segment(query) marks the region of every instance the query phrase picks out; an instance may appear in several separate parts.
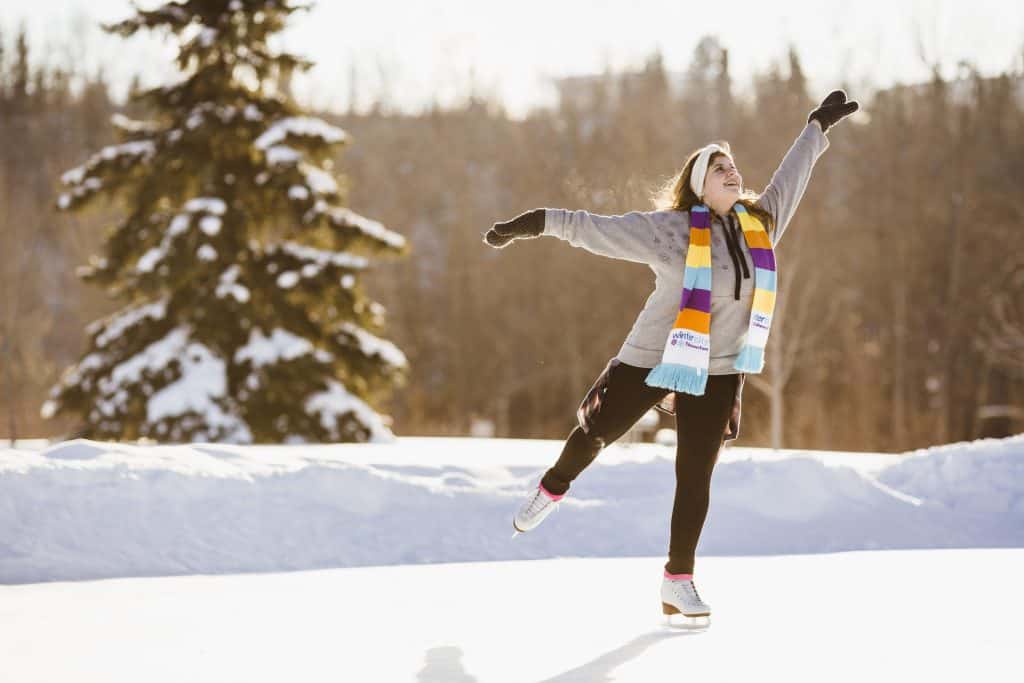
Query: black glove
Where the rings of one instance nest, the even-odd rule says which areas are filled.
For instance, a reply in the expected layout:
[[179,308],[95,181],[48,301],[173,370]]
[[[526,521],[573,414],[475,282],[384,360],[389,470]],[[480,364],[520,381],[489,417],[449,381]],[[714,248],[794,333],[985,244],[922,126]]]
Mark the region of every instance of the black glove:
[[808,117],[807,124],[816,119],[821,126],[823,133],[843,118],[856,111],[859,107],[858,101],[847,101],[846,94],[843,90],[835,90],[824,99],[819,107],[811,112]]
[[545,215],[545,209],[535,209],[523,213],[509,221],[494,223],[491,229],[486,232],[483,239],[486,244],[495,248],[502,248],[516,239],[527,239],[539,236],[544,231]]

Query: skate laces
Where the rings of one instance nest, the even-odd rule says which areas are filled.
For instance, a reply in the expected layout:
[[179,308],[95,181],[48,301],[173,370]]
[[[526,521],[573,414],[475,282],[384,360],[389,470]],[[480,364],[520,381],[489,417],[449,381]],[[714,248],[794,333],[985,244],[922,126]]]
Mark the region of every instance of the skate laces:
[[703,603],[692,580],[684,580],[682,581],[672,581],[677,592],[681,590],[684,595],[683,597],[691,597],[695,602],[703,604]]
[[542,490],[538,488],[533,497],[524,511],[524,516],[532,516],[537,514],[545,508],[547,504],[555,504],[556,502],[544,494]]

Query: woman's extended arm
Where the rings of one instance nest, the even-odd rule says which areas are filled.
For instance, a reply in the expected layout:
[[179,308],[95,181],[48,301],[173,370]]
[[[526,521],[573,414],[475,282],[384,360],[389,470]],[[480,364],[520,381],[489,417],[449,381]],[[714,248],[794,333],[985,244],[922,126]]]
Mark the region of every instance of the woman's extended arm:
[[546,209],[544,234],[554,236],[598,255],[651,265],[657,257],[658,236],[651,212],[632,211],[625,214],[611,216],[594,214],[581,210]]
[[758,201],[760,205],[775,217],[775,227],[772,237],[773,246],[779,242],[789,223],[806,188],[814,165],[817,159],[830,145],[824,133],[834,124],[857,109],[859,105],[854,101],[847,102],[845,92],[833,91],[825,99],[820,106],[809,114],[807,125],[790,148]]
[[651,212],[634,211],[621,215],[608,216],[590,213],[582,210],[546,209],[535,209],[506,222],[497,223],[484,235],[484,241],[491,246],[501,249],[513,240],[546,235],[554,236],[599,255],[641,263],[651,264],[656,257],[658,240]]

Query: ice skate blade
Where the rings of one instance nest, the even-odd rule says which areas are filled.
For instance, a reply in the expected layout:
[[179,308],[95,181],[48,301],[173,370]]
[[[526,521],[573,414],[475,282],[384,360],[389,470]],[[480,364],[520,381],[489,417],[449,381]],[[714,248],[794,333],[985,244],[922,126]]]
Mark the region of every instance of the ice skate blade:
[[664,622],[667,627],[680,630],[701,631],[710,627],[710,612],[706,612],[691,614],[684,614],[679,609],[672,605],[662,602],[662,609],[664,616]]
[[696,632],[708,630],[710,626],[710,616],[698,617],[684,617],[680,614],[676,615],[666,615],[664,623],[666,628],[675,630]]

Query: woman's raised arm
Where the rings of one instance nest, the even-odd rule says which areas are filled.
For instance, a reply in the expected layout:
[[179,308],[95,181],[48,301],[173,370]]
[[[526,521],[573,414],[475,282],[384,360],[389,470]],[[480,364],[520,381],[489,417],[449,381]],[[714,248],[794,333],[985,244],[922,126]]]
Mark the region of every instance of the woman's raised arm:
[[830,145],[824,133],[833,125],[860,107],[856,101],[847,102],[845,92],[838,90],[829,94],[818,108],[809,113],[807,125],[787,152],[758,201],[760,205],[771,213],[775,219],[775,227],[772,237],[773,246],[779,242],[797,208],[809,181],[813,167],[817,159]]

